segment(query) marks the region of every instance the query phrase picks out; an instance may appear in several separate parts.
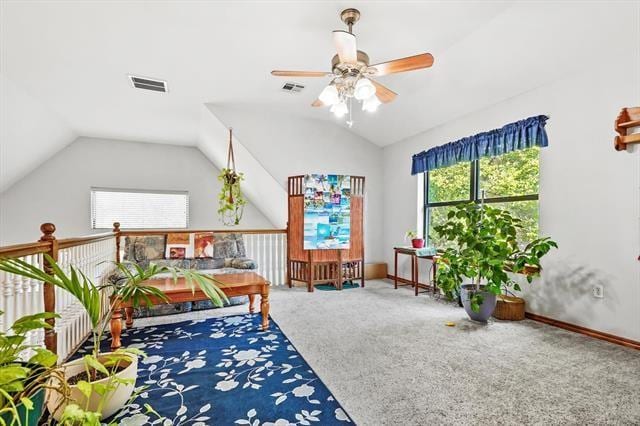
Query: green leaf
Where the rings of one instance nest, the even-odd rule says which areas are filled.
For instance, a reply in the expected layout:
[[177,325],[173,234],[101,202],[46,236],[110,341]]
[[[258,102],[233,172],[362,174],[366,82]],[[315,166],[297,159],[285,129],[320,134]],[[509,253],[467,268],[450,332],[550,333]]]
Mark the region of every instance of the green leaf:
[[34,405],[31,399],[25,396],[20,398],[20,401],[25,407],[28,411],[33,410],[34,406]]
[[93,391],[93,387],[92,386],[89,382],[82,380],[76,383],[76,385],[78,389],[86,398],[90,398],[91,395]]
[[2,386],[12,382],[24,379],[29,375],[30,369],[26,367],[18,365],[12,364],[14,365],[5,365],[0,367],[0,386]]
[[95,370],[104,374],[108,376],[110,374],[109,373],[106,367],[101,363],[98,360],[94,355],[85,355],[83,358],[84,362],[87,367]]
[[46,349],[42,348],[34,348],[35,354],[27,361],[31,364],[37,364],[46,367],[51,367],[56,365],[58,359],[57,355],[50,351]]

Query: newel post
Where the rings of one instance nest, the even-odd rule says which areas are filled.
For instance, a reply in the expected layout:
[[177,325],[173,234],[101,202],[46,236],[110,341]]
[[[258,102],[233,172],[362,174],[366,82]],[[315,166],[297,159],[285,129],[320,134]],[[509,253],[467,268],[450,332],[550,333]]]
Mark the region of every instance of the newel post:
[[120,263],[121,259],[120,258],[120,223],[118,222],[114,222],[113,225],[113,233],[115,234],[116,250],[116,263]]
[[[39,241],[51,243],[47,253],[56,263],[58,259],[58,242],[53,234],[56,229],[55,225],[51,223],[43,223],[40,228],[42,235]],[[46,348],[52,352],[57,353],[57,335],[55,329],[55,318],[50,318],[45,321],[52,327],[45,330],[45,334],[44,339]],[[47,282],[43,283],[44,307],[45,312],[55,313],[55,286]],[[43,261],[43,271],[50,275],[53,275],[53,268],[49,261],[45,258]]]

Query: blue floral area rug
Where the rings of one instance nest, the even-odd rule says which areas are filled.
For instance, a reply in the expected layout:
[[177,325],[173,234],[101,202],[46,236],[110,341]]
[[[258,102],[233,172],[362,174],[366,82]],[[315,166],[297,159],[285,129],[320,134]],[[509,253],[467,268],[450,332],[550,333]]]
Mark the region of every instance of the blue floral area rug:
[[[132,402],[110,420],[121,425],[188,425],[193,426],[216,425],[283,426],[290,425],[341,425],[353,423],[351,419],[273,320],[268,331],[260,331],[260,314],[246,314],[124,330],[122,334],[123,346],[139,348],[148,355],[140,360],[137,385],[140,393]],[[148,413],[145,404],[150,404],[160,417]],[[102,342],[103,351],[109,351],[110,339]],[[88,350],[86,345],[77,355]]]

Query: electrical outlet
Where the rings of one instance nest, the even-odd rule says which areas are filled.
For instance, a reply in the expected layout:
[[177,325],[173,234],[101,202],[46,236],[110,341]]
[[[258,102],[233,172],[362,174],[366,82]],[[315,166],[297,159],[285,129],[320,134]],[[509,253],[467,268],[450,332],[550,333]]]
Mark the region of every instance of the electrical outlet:
[[592,288],[592,293],[593,297],[598,298],[603,298],[604,296],[604,290],[602,285],[594,285]]

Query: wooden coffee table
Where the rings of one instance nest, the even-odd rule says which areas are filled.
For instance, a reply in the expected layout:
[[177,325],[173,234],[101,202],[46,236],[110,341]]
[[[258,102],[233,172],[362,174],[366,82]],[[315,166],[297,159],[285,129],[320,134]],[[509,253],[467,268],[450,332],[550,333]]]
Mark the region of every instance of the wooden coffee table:
[[[269,289],[270,283],[258,274],[251,272],[244,273],[213,275],[217,282],[217,286],[222,290],[227,297],[247,295],[249,299],[249,312],[254,314],[254,305],[255,295],[259,294],[261,298],[262,329],[266,330],[269,326],[268,316],[269,312]],[[195,283],[195,293],[186,283],[184,277],[178,277],[177,282],[171,277],[166,278],[152,279],[143,282],[144,285],[153,286],[163,291],[168,298],[168,302],[162,300],[155,297],[150,297],[152,304],[191,302],[209,300],[207,296],[203,293]],[[120,338],[122,329],[122,310],[124,310],[126,327],[130,329],[133,325],[133,308],[130,302],[120,303],[115,310],[110,323],[110,327],[112,339],[111,348],[116,349],[121,346]]]

